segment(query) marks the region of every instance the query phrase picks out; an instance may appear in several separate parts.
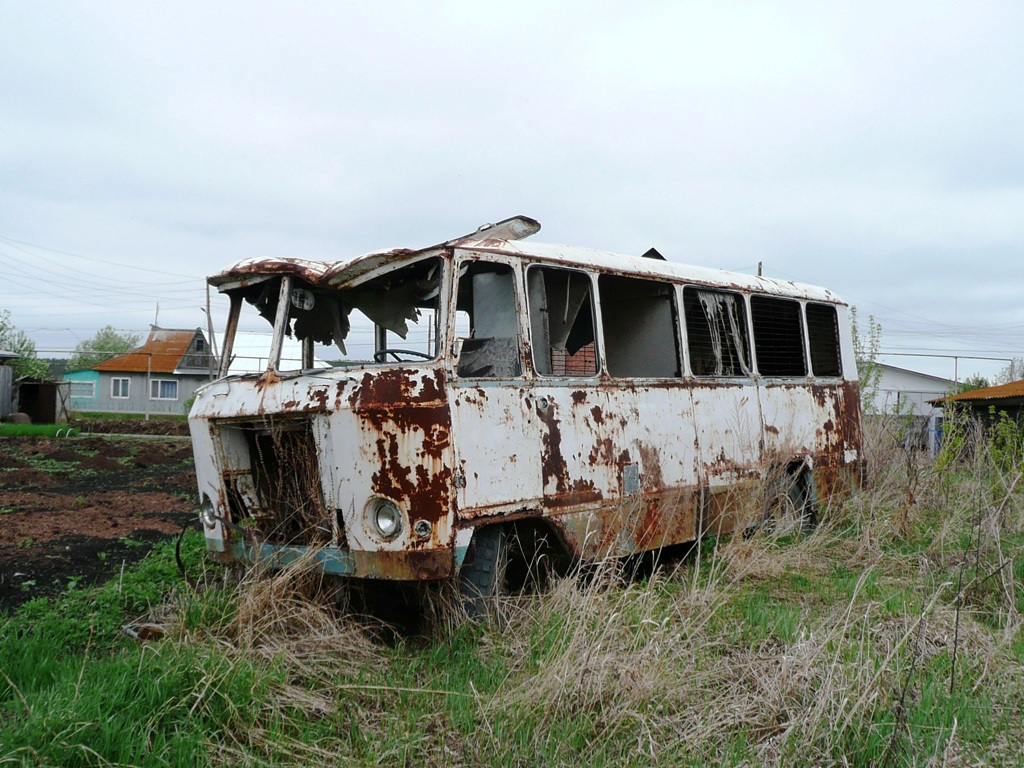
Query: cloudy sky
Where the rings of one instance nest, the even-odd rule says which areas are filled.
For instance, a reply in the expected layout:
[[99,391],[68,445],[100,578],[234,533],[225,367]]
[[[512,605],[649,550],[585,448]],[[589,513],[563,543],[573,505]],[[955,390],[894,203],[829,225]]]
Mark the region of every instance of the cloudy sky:
[[[59,355],[106,324],[143,334],[155,317],[164,328],[204,326],[204,276],[238,259],[266,254],[335,260],[382,247],[429,245],[517,213],[532,216],[544,225],[536,239],[638,254],[654,245],[671,260],[751,272],[828,286],[882,323],[884,352],[1024,358],[1024,4],[1017,2],[507,2],[70,2],[57,4],[0,0],[0,303],[47,357]],[[953,377],[952,359],[891,356],[892,364]],[[995,374],[1005,362],[960,359],[958,374]]]

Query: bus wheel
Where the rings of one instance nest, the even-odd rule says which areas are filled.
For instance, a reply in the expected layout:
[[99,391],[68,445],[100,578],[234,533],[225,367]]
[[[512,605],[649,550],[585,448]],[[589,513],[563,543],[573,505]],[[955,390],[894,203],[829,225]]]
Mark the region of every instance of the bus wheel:
[[769,486],[765,513],[763,518],[762,527],[765,532],[774,535],[784,535],[794,532],[811,533],[817,526],[817,517],[811,497],[808,480],[806,473],[797,473],[785,472]]
[[470,618],[481,619],[487,616],[488,610],[494,599],[505,593],[505,574],[508,563],[511,542],[508,529],[502,525],[491,525],[477,530],[474,534],[470,551],[459,575],[459,584],[463,605]]

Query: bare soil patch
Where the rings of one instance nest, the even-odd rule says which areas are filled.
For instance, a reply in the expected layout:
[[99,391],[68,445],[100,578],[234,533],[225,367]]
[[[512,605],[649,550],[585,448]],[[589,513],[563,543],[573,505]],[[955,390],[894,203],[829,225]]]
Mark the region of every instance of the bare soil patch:
[[69,426],[76,427],[83,433],[118,434],[139,434],[169,436],[189,436],[188,423],[184,419],[162,418],[156,418],[145,420],[138,418],[110,418],[104,419],[76,418],[69,421]]
[[0,438],[0,611],[14,609],[33,597],[55,594],[72,583],[90,583],[115,575],[125,563],[133,562],[147,555],[155,541],[174,535],[195,520],[198,503],[190,442],[176,438],[148,439],[91,437],[61,440],[30,438]]

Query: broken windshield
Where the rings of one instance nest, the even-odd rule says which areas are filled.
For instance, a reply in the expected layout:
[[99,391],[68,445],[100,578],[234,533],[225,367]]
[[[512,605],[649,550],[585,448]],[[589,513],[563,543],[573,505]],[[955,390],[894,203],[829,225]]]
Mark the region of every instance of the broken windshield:
[[230,374],[261,372],[270,368],[281,371],[376,363],[431,360],[437,358],[439,346],[439,304],[442,269],[441,259],[431,258],[415,262],[347,289],[328,288],[295,274],[277,275],[229,290],[236,329],[233,339],[225,338]]

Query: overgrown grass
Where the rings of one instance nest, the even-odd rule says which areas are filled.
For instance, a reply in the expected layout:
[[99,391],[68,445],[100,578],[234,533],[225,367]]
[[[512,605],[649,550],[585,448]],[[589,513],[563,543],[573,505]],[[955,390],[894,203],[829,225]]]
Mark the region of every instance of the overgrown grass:
[[[345,592],[326,589],[299,563],[279,575],[250,573],[237,577],[203,565],[199,535],[185,541],[190,572],[207,568],[201,595],[182,588],[169,546],[101,588],[29,604],[0,627],[0,753],[14,763],[74,765],[731,765],[900,766],[923,765],[1022,765],[1024,750],[1024,503],[1019,482],[1020,462],[992,464],[982,444],[937,470],[920,456],[906,456],[884,428],[872,434],[868,450],[874,477],[870,489],[841,507],[826,510],[819,531],[804,537],[705,540],[691,555],[638,580],[613,561],[582,577],[559,580],[544,594],[506,600],[496,620],[481,626],[454,621],[444,590],[433,594],[425,635],[396,640],[349,613]],[[128,618],[142,615],[164,635],[142,644],[117,630]]]
[[32,436],[64,438],[78,436],[79,429],[65,425],[0,423],[0,437],[27,437]]

